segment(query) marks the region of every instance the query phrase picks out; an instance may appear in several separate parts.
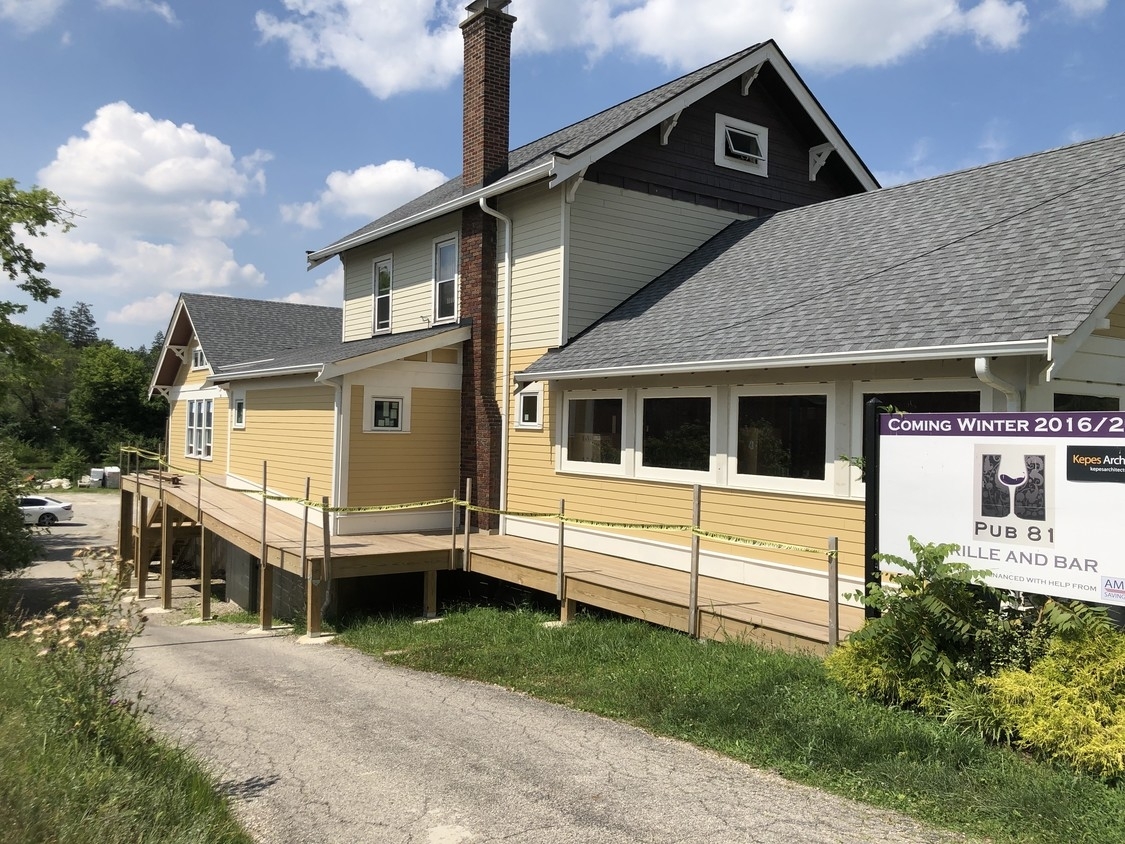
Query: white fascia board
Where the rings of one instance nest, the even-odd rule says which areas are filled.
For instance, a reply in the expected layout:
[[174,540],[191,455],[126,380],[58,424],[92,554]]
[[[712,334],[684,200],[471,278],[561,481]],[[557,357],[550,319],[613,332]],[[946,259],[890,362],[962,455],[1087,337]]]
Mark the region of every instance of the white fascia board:
[[156,380],[163,366],[166,355],[170,353],[172,335],[176,325],[182,316],[187,319],[193,336],[195,336],[195,330],[189,314],[186,311],[186,304],[180,296],[167,326],[161,351],[157,359],[150,381],[147,397],[151,399],[160,386],[168,387],[172,385],[157,385]]
[[222,372],[212,375],[206,379],[205,384],[211,385],[236,381],[258,379],[283,375],[310,374],[315,375],[322,371],[323,365],[319,363],[314,364],[305,364],[272,368],[263,368],[241,373]]
[[726,371],[774,369],[780,368],[922,361],[961,358],[1047,355],[1049,343],[1048,338],[1032,340],[952,346],[942,346],[845,352],[743,359],[734,359],[575,370],[543,371],[515,374],[516,382],[527,382],[539,380],[551,381]]
[[699,83],[653,111],[641,117],[572,158],[566,158],[556,155],[550,185],[554,187],[654,127],[751,69],[768,60],[820,130],[867,190],[880,188],[877,183],[773,42],[768,41],[738,62]]
[[521,170],[486,186],[376,230],[358,235],[327,248],[306,254],[309,270],[343,252],[409,228],[424,222],[478,203],[481,198],[487,199],[537,181],[551,174],[552,163],[548,161],[526,170]]
[[1119,274],[1111,290],[1099,304],[1073,332],[1066,336],[1054,338],[1050,357],[1051,365],[1048,372],[1047,380],[1051,380],[1052,373],[1060,371],[1089,338],[1100,323],[1125,297],[1125,272]]
[[453,330],[399,345],[325,365],[316,380],[322,382],[341,376],[405,358],[414,355],[463,342],[471,338],[471,327],[465,326]]

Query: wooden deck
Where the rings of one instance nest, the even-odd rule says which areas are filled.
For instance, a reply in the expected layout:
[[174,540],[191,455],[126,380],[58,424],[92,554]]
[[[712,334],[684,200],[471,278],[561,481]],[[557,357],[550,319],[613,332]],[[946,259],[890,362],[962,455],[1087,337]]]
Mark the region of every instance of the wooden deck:
[[[330,537],[325,555],[325,530],[273,506],[265,508],[265,559],[260,586],[262,626],[269,626],[272,569],[278,568],[306,579],[309,631],[318,632],[323,583],[340,578],[410,572],[424,572],[423,614],[435,615],[437,571],[461,568],[560,597],[562,621],[571,618],[580,603],[683,631],[689,631],[690,579],[689,573],[568,547],[564,548],[561,579],[556,544],[508,536],[471,534],[466,561],[464,534],[450,530],[443,534],[396,533]],[[123,477],[120,547],[138,575],[159,550],[162,595],[170,595],[170,566],[165,565],[177,536],[202,536],[218,536],[255,557],[261,558],[263,510],[261,499],[188,476],[173,485],[168,479],[132,475]],[[699,577],[695,629],[701,637],[716,639],[744,637],[785,649],[826,650],[830,639],[828,602],[706,577]],[[839,606],[839,633],[841,638],[862,624],[862,610]],[[209,575],[206,550],[201,556],[201,577],[208,595]]]

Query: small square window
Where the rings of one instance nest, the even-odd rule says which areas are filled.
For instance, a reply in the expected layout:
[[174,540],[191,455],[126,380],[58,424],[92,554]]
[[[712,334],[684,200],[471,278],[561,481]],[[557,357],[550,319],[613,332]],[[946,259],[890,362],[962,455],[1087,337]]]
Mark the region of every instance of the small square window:
[[201,347],[195,347],[192,351],[192,356],[191,369],[198,369],[205,368],[207,365],[206,357]]
[[540,382],[536,382],[526,385],[517,392],[516,401],[517,414],[516,423],[516,428],[542,429],[541,408],[542,391]]
[[372,429],[378,431],[402,431],[402,400],[395,398],[373,398]]
[[717,165],[731,169],[739,170],[761,176],[767,176],[768,142],[768,128],[721,114],[716,114],[714,160]]

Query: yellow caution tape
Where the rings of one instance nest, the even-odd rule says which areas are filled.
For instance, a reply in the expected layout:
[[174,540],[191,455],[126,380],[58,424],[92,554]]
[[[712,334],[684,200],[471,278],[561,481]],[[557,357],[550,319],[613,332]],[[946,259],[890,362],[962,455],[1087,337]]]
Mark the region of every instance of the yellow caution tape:
[[826,554],[828,550],[797,545],[743,537],[698,529],[691,529],[694,534],[707,539],[741,545],[816,554]]

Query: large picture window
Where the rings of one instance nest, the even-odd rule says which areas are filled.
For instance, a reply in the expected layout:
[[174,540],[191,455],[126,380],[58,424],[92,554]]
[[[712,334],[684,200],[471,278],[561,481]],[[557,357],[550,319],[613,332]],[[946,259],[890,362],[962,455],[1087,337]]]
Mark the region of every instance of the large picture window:
[[457,246],[456,237],[435,243],[434,264],[435,292],[435,322],[449,321],[456,318],[457,306]]
[[568,400],[566,455],[567,461],[603,464],[620,464],[622,459],[623,404],[622,398],[576,398]]
[[737,397],[736,446],[736,472],[741,475],[751,475],[818,480],[825,480],[827,428],[827,397],[823,395],[743,395]]
[[642,399],[641,446],[641,463],[643,467],[705,472],[710,469],[712,449],[711,440],[711,398],[705,397],[646,397]]
[[189,456],[206,459],[210,459],[212,451],[213,415],[214,399],[188,399],[187,408],[186,445],[185,453]]
[[392,267],[391,258],[376,260],[374,267],[373,289],[374,301],[374,320],[373,329],[374,333],[382,333],[389,332],[391,328],[391,301],[392,279]]

